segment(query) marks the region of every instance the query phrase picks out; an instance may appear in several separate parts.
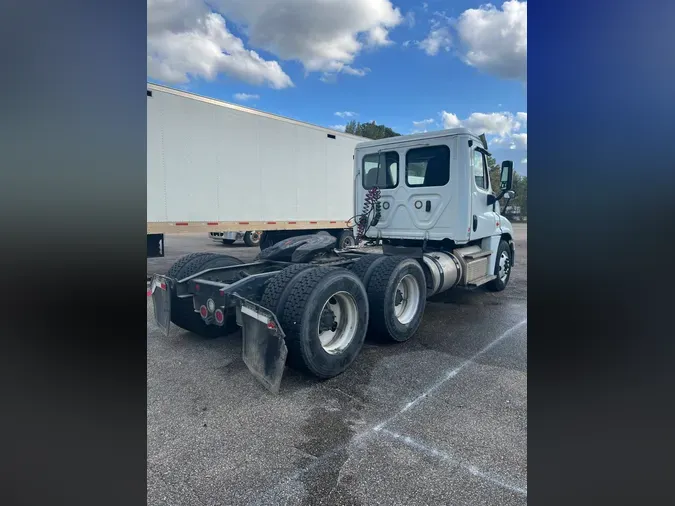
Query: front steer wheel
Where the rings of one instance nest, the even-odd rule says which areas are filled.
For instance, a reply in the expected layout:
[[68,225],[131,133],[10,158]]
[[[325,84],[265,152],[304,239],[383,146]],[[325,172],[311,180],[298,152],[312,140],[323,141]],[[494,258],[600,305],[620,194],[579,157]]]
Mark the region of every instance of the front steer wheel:
[[326,267],[296,266],[288,268],[282,277],[287,283],[270,283],[262,300],[277,314],[286,336],[286,344],[288,348],[288,365],[323,379],[339,375],[349,367],[362,348],[368,324],[369,308],[365,287],[358,277],[347,269]]
[[507,241],[502,240],[499,244],[496,256],[496,258],[494,274],[498,277],[485,285],[489,290],[497,292],[504,290],[509,281],[513,262],[512,248]]

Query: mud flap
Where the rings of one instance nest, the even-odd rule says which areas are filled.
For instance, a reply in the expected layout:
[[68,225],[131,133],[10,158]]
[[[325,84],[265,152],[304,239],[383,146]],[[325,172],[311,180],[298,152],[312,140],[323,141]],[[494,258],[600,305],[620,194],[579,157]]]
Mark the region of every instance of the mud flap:
[[252,374],[271,392],[278,394],[288,351],[284,340],[285,336],[274,313],[246,299],[236,296],[238,300],[236,315],[238,325],[242,327],[242,359]]
[[152,279],[150,290],[151,290],[155,319],[156,324],[165,335],[168,336],[171,323],[171,303],[170,278],[161,275],[155,274]]

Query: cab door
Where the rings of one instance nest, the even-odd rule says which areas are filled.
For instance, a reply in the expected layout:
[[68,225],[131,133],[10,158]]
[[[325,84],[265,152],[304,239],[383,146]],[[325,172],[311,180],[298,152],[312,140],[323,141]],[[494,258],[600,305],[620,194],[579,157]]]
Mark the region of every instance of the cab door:
[[496,234],[497,214],[492,210],[493,206],[488,204],[488,197],[491,193],[489,174],[487,164],[487,157],[485,152],[479,148],[473,148],[471,152],[471,161],[472,181],[470,182],[471,200],[471,219],[470,240],[478,239],[490,236]]

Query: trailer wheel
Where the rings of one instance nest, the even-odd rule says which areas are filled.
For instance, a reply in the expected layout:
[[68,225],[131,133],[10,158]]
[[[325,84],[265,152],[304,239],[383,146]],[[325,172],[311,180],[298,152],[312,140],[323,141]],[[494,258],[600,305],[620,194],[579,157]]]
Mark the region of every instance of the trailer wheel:
[[288,348],[288,361],[290,366],[310,373],[322,379],[329,378],[339,375],[351,365],[361,349],[367,332],[368,316],[368,302],[365,287],[355,274],[343,268],[319,267],[305,268],[291,280],[279,299],[276,311],[285,334]]
[[257,231],[250,231],[245,233],[244,238],[244,243],[250,247],[254,247],[259,245],[261,241],[261,232]]
[[356,244],[354,236],[351,230],[348,229],[341,232],[338,236],[338,241],[337,245],[338,249],[343,249],[354,246]]
[[373,263],[373,269],[367,284],[367,290],[371,313],[369,328],[370,333],[381,337],[386,337],[397,342],[404,342],[414,335],[420,326],[426,303],[426,279],[421,266],[415,259],[396,256],[387,256],[382,260]]
[[[230,333],[237,329],[235,314],[229,315],[223,326],[209,325],[205,324],[200,315],[194,311],[193,303],[191,299],[178,298],[172,291],[171,310],[171,322],[184,329],[206,338],[213,338],[222,336]],[[179,280],[197,273],[206,268],[243,264],[242,261],[234,257],[210,253],[188,255],[178,260],[174,266],[187,257],[193,257],[182,263],[172,277]]]
[[495,269],[494,274],[498,277],[485,285],[489,290],[497,292],[504,290],[510,278],[512,263],[512,252],[510,246],[507,241],[500,241],[496,256]]

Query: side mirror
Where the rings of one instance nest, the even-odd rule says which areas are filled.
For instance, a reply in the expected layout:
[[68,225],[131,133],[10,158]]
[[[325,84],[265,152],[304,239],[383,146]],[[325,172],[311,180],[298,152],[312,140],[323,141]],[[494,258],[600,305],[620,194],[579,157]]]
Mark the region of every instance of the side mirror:
[[504,161],[501,168],[500,183],[500,189],[503,195],[511,190],[513,181],[513,161]]
[[509,200],[515,197],[515,191],[511,190],[504,192],[503,198]]

